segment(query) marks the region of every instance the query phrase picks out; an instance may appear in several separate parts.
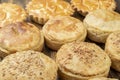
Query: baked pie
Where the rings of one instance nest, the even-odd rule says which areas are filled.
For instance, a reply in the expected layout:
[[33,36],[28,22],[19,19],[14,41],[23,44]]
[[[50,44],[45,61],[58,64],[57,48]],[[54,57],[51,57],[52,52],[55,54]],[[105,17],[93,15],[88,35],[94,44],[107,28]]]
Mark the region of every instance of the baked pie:
[[46,45],[50,48],[54,50],[58,50],[63,44],[74,41],[84,41],[86,37],[87,31],[86,32],[86,28],[83,24],[82,21],[79,20],[73,17],[67,16],[57,16],[53,18],[52,18],[49,20],[48,21],[43,27],[43,33],[46,41]]
[[56,80],[57,78],[57,68],[58,70],[56,63],[53,61],[55,60],[53,60],[44,54],[40,52],[33,51],[29,50],[31,51],[26,51],[18,52],[14,54],[9,55],[0,62],[0,80]]
[[105,50],[109,55],[112,61],[112,68],[113,68],[118,71],[120,72],[120,31],[116,31],[118,32],[115,32],[109,35],[109,37],[107,39],[105,47]]
[[37,27],[30,23],[20,22],[15,22],[17,23],[13,23],[6,26],[0,29],[0,55],[1,57],[3,53],[4,54],[6,55],[20,51],[27,50],[34,50],[41,51],[43,47],[44,42],[44,38],[42,32],[43,31],[40,31]]
[[94,77],[107,77],[110,69],[111,63],[111,61],[108,55],[99,47],[93,43],[81,42],[71,42],[73,43],[68,43],[62,46],[58,51],[56,55],[56,63],[58,64],[59,70],[59,72],[58,70],[61,80],[87,80]]
[[67,2],[63,0],[33,0],[28,3],[26,8],[28,13],[29,14],[31,19],[36,22],[41,24],[45,24],[49,19],[57,15],[61,15],[68,16],[72,15],[74,11],[68,2]]
[[111,10],[115,10],[116,6],[115,0],[71,0],[71,3],[74,9],[78,9],[76,10],[81,13],[81,14],[85,16],[86,14],[95,10],[100,9]]
[[92,40],[96,42],[105,43],[106,41],[106,39],[111,32],[112,34],[112,32],[120,30],[120,14],[119,14],[116,12],[108,10],[104,10],[100,9],[101,10],[96,10],[92,12],[91,12],[86,16],[84,20],[84,24],[87,28],[88,32],[88,37]]
[[15,4],[9,3],[4,3],[0,4],[0,27],[3,27],[9,24],[16,22],[18,22],[26,20],[27,16],[27,15],[24,9],[21,7]]

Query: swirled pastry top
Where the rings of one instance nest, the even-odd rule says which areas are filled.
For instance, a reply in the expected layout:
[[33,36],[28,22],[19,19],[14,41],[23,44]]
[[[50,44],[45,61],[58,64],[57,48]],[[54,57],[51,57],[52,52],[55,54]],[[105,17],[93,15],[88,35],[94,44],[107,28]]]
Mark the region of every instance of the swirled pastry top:
[[56,62],[57,62],[60,69],[63,73],[74,76],[75,77],[88,77],[100,75],[105,73],[110,67],[111,63],[110,59],[106,53],[99,47],[96,45],[92,43],[82,42],[71,42],[73,43],[69,43],[62,46],[57,53],[56,58]]
[[81,21],[75,18],[68,16],[57,16],[51,19],[43,26],[43,30],[44,36],[48,39],[58,42],[62,43],[76,40],[76,39],[86,35],[86,29]]
[[120,31],[117,31],[111,34],[110,35],[107,39],[106,46],[106,51],[109,50],[109,55],[113,58],[120,60]]
[[11,23],[22,21],[26,19],[27,15],[24,9],[21,7],[15,4],[9,3],[4,3],[0,4],[0,27],[2,27]]
[[17,52],[15,51],[30,50],[28,49],[36,50],[39,46],[40,43],[43,42],[43,36],[42,36],[40,31],[37,27],[32,24],[23,22],[15,22],[17,23],[13,23],[6,26],[0,29],[0,50],[4,52],[9,54],[10,53]]
[[9,55],[1,62],[0,63],[0,80],[56,80],[57,74],[57,67],[54,61],[47,56],[40,52],[33,51],[29,50],[31,51],[26,51],[18,52],[14,54]]
[[76,7],[77,9],[77,10],[82,12],[85,13],[91,12],[91,11],[99,9],[105,9],[114,10],[116,6],[115,0],[71,0],[71,2],[75,9]]
[[98,9],[100,10],[96,10],[92,12],[91,12],[85,17],[84,22],[84,23],[90,27],[91,28],[100,29],[98,30],[104,31],[111,32],[115,31],[120,30],[120,14],[117,13],[117,12],[106,10]]
[[26,8],[28,13],[30,14],[28,15],[31,15],[35,17],[44,18],[42,19],[48,20],[48,19],[57,15],[72,15],[74,11],[73,10],[70,5],[70,4],[63,0],[32,0],[32,2],[31,0],[27,6],[27,8]]

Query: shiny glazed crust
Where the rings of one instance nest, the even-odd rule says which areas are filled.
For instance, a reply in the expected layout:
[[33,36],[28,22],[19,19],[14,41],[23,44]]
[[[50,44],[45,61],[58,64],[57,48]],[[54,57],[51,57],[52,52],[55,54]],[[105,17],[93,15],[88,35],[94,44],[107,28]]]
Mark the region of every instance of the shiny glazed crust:
[[88,13],[95,10],[100,9],[111,10],[115,10],[116,6],[115,0],[71,0],[71,3],[74,9],[77,9],[78,13],[79,12],[84,16]]
[[37,27],[30,23],[21,22],[17,22],[15,23],[9,24],[9,25],[4,27],[0,29],[0,51],[6,54],[10,54],[18,51],[29,50],[34,50],[41,51],[43,47],[44,41],[43,35],[42,33]]
[[33,0],[29,2],[26,8],[29,15],[30,15],[31,19],[34,19],[32,20],[38,23],[43,24],[44,24],[51,18],[57,15],[64,15],[68,16],[73,14],[74,12],[74,11],[68,2],[67,2],[63,0]]
[[116,31],[118,32],[115,32],[111,34],[110,35],[107,39],[106,43],[105,50],[109,55],[112,61],[112,68],[113,68],[118,71],[120,72],[120,31]]
[[57,67],[54,61],[47,56],[40,52],[33,51],[29,50],[31,51],[26,51],[18,52],[14,54],[12,54],[8,56],[2,61],[0,63],[0,80],[56,80],[57,76]]
[[27,16],[27,15],[24,9],[21,7],[15,4],[9,3],[3,3],[1,4],[0,5],[0,27],[3,27],[11,23],[22,21],[26,20]]
[[48,21],[43,27],[43,31],[45,38],[47,46],[54,50],[58,50],[63,44],[74,41],[84,41],[86,37],[86,33],[87,35],[86,29],[81,21],[75,18],[68,16],[57,16],[53,18]]
[[58,51],[56,57],[56,63],[58,64],[59,70],[59,74],[62,79],[63,80],[87,80],[93,77],[106,77],[108,75],[111,63],[110,59],[106,53],[99,47],[96,45],[92,43],[82,42],[71,42],[73,43],[69,43],[62,46]]
[[112,32],[120,30],[120,14],[117,13],[113,11],[105,10],[100,10],[102,9],[91,12],[86,16],[84,20],[84,24],[87,28],[88,32],[88,37],[92,40],[96,42],[105,43],[106,41],[106,39],[111,32],[112,34]]

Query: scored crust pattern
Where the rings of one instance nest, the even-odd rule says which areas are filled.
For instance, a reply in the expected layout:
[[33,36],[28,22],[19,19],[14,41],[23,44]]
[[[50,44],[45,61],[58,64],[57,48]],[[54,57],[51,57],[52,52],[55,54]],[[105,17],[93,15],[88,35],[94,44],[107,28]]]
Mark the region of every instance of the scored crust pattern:
[[1,4],[0,5],[0,27],[4,27],[4,26],[9,24],[12,23],[16,22],[23,21],[26,19],[27,15],[25,11],[23,10],[25,9],[21,9],[23,8],[15,4],[9,3],[3,3]]
[[68,15],[66,16],[71,15],[72,15],[74,11],[73,10],[69,3],[66,2],[62,0],[34,0],[30,1],[26,8],[28,13],[31,17],[31,19],[32,17],[34,21],[38,23],[43,24],[48,20],[53,17],[57,15]]
[[101,9],[105,9],[114,10],[116,8],[116,4],[114,0],[71,0],[71,3],[75,10],[76,8],[78,12],[79,11],[81,14],[85,15],[89,12],[93,11],[94,10]]

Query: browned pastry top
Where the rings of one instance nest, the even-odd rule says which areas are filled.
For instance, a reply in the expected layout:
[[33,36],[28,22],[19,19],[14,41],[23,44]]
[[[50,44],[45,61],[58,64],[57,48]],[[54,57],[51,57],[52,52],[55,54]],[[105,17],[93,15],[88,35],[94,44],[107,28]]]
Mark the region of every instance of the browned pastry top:
[[21,22],[18,22],[10,24],[9,25],[4,27],[0,29],[0,48],[1,50],[6,52],[7,53],[19,51],[24,50],[33,49],[33,50],[37,48],[42,38],[41,35],[40,30],[35,26],[29,23]]
[[[53,39],[54,41],[57,40],[56,42],[65,43],[63,42],[68,42],[72,41],[77,40],[77,38],[84,36],[86,36],[86,29],[81,21],[73,17],[67,16],[57,16],[51,19],[45,24],[43,28],[43,32],[45,37],[51,39],[51,40]],[[83,38],[82,37],[81,41],[85,40]]]
[[0,64],[0,80],[56,80],[57,74],[57,67],[54,61],[42,53],[40,52],[33,51],[29,50],[31,51],[26,51],[18,52],[14,54],[12,54],[6,57]]
[[35,17],[44,18],[42,19],[48,20],[48,19],[57,15],[72,15],[74,11],[73,10],[70,5],[70,4],[65,1],[61,0],[32,0],[32,2],[31,0],[27,6],[27,12],[30,13],[28,14],[33,16]]
[[72,75],[79,77],[77,76],[88,77],[93,76],[100,75],[105,73],[108,68],[109,70],[111,63],[110,58],[108,56],[104,51],[94,44],[93,43],[81,42],[73,42],[71,43],[70,43],[63,45],[60,49],[57,54],[56,60],[58,64],[61,71],[69,75],[70,75],[74,76]]
[[22,21],[25,20],[27,15],[26,14],[26,13],[23,8],[15,4],[9,3],[4,3],[0,4],[0,27],[2,27],[11,23],[16,22]]
[[76,7],[77,9],[77,10],[82,12],[85,13],[90,12],[94,10],[101,9],[106,9],[113,10],[117,7],[116,6],[115,0],[71,0],[71,2],[75,9]]

